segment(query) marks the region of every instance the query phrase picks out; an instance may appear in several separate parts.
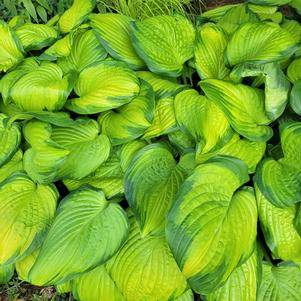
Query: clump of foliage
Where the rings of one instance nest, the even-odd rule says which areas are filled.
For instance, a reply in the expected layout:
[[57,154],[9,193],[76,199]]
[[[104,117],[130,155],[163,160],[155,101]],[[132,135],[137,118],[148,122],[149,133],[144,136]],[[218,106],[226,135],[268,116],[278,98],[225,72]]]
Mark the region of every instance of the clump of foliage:
[[71,293],[76,300],[137,301],[186,301],[198,298],[203,300],[268,301],[289,300],[298,301],[301,294],[301,211],[300,207],[301,165],[300,155],[301,135],[301,25],[295,20],[288,20],[278,8],[287,3],[299,12],[301,8],[298,1],[270,0],[252,0],[246,3],[223,6],[198,15],[195,26],[184,14],[139,15],[137,21],[131,14],[95,13],[96,2],[75,0],[67,10],[46,24],[28,22],[23,18],[13,18],[8,22],[0,21],[0,138],[0,283],[7,283],[15,272],[22,281],[38,286],[55,286],[58,293]]

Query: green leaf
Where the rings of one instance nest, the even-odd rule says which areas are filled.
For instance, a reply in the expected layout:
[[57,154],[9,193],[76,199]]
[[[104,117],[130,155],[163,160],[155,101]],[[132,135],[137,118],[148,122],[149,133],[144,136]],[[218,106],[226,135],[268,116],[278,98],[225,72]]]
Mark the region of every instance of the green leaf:
[[38,18],[36,12],[35,7],[32,2],[31,0],[22,0],[22,2],[26,10],[33,19],[38,23]]
[[297,49],[297,45],[298,41],[286,30],[281,28],[278,24],[272,23],[246,23],[239,28],[232,36],[228,44],[226,51],[226,58],[229,65],[232,66],[242,63],[265,63],[283,60],[290,57]]
[[23,47],[26,51],[34,50],[38,50],[50,45],[56,40],[58,36],[58,32],[54,28],[44,24],[36,24],[26,23],[16,29],[16,34],[20,41]]
[[200,85],[207,97],[220,107],[227,117],[229,122],[235,131],[251,141],[259,141],[263,142],[269,140],[272,136],[273,132],[271,128],[267,126],[270,122],[266,115],[264,108],[264,96],[261,90],[241,84],[234,84],[229,82],[213,79],[209,79],[200,82]]
[[12,264],[8,265],[0,265],[0,285],[7,284],[13,276],[14,272],[14,265]]
[[146,130],[144,136],[143,134],[143,138],[148,138],[146,139],[157,137],[162,135],[167,134],[176,130],[176,122],[174,108],[174,99],[171,97],[167,97],[165,98],[159,99],[156,104],[153,121],[151,126]]
[[266,6],[253,4],[249,3],[248,5],[248,9],[249,9],[257,15],[261,21],[272,21],[279,24],[280,23],[282,22],[283,17],[282,13],[277,11],[278,10],[278,6]]
[[21,138],[21,134],[19,128],[16,124],[9,125],[8,122],[8,116],[4,114],[0,113],[0,142],[1,140],[0,149],[0,167],[6,163],[13,157],[17,150],[20,144]]
[[36,8],[37,13],[40,18],[41,18],[44,23],[47,23],[47,13],[44,7],[39,5]]
[[93,14],[89,17],[92,27],[100,38],[101,43],[108,53],[114,58],[122,61],[126,63],[133,69],[139,69],[143,68],[145,64],[140,58],[135,51],[133,47],[130,39],[129,26],[132,19],[124,15],[109,13],[105,14]]
[[110,275],[126,300],[132,300],[139,301],[148,300],[152,301],[159,300],[171,300],[180,296],[187,290],[187,284],[185,279],[175,261],[166,242],[165,236],[160,236],[152,235],[142,236],[134,219],[132,217],[131,222],[131,231],[128,240],[119,252],[107,265]]
[[60,110],[64,105],[72,89],[72,77],[68,75],[64,76],[63,72],[59,66],[53,63],[47,62],[43,62],[40,66],[25,74],[15,82],[10,91],[10,96],[13,102],[21,109],[25,111],[44,111],[42,110],[55,111]]
[[137,53],[144,61],[152,72],[173,77],[177,77],[182,74],[183,65],[186,61],[193,57],[193,52],[195,36],[195,32],[191,23],[185,18],[179,15],[173,16],[162,15],[149,18],[145,20],[133,22],[130,25],[130,33],[133,45]]
[[275,5],[284,5],[290,2],[292,0],[247,0],[250,2],[255,4],[264,5],[272,5],[270,6]]
[[294,20],[285,19],[282,25],[282,27],[290,33],[294,38],[300,42],[301,40],[301,25],[298,21]]
[[274,120],[281,116],[285,109],[286,105],[288,101],[288,97],[290,88],[290,84],[285,75],[281,69],[278,63],[271,63],[267,64],[245,64],[237,65],[232,71],[230,77],[234,82],[237,77],[238,82],[244,77],[256,76],[260,76],[264,78],[265,86],[265,110],[267,115],[269,119]]
[[18,275],[18,278],[24,281],[29,282],[29,277],[28,277],[30,269],[31,269],[37,258],[40,251],[40,248],[37,249],[29,254],[27,256],[16,262],[16,271]]
[[23,59],[23,50],[22,46],[20,42],[17,38],[15,34],[4,21],[0,20],[0,72],[4,71],[5,72],[9,69],[14,66],[22,59]]
[[293,60],[289,66],[288,65],[287,73],[288,79],[294,84],[296,84],[300,79],[301,81],[301,58],[299,58],[294,60]]
[[299,264],[301,263],[301,238],[295,228],[293,223],[296,213],[296,207],[284,208],[278,208],[268,201],[256,186],[256,195],[258,207],[259,218],[262,230],[264,235],[265,241],[271,250],[274,258],[279,259],[290,261],[293,261]]
[[18,171],[22,171],[23,169],[23,154],[21,150],[19,149],[8,162],[0,167],[0,183],[10,176],[14,173]]
[[259,292],[257,297],[257,301],[267,301],[265,300],[274,301],[283,300],[294,301],[298,301],[301,294],[301,272],[299,268],[288,263],[286,264],[284,263],[276,267],[271,265],[266,263],[263,264],[262,279],[259,289]]
[[216,104],[206,97],[201,95],[196,90],[191,89],[180,92],[175,98],[174,107],[176,120],[181,130],[187,134],[197,143],[199,143],[199,152],[206,153],[219,148],[231,137],[232,131],[225,115]]
[[60,18],[58,24],[61,32],[65,34],[65,33],[69,33],[70,31],[78,26],[85,21],[94,8],[95,4],[95,0],[84,0],[86,1],[78,0],[74,0],[72,6],[63,13],[63,14]]
[[227,4],[229,5],[224,5],[218,6],[212,9],[210,9],[204,12],[199,16],[198,15],[198,20],[200,23],[204,23],[208,21],[214,22],[218,22],[227,12],[228,11],[234,7],[241,5],[242,4]]
[[178,264],[193,290],[198,293],[207,294],[221,286],[228,278],[237,265],[243,263],[252,253],[257,232],[257,210],[255,197],[252,188],[248,187],[238,190],[239,187],[248,181],[248,173],[247,166],[239,159],[228,157],[217,157],[204,164],[197,166],[191,176],[187,178],[178,191],[174,204],[168,215],[166,233],[168,243]]
[[284,157],[276,161],[271,158],[266,159],[261,162],[257,170],[255,177],[255,181],[264,197],[275,206],[282,208],[295,206],[293,205],[301,201],[301,193],[300,189],[301,181],[301,161],[299,149],[301,144],[301,122],[285,122],[280,127],[280,132],[281,144]]
[[0,233],[2,238],[0,242],[0,264],[8,264],[12,263],[31,252],[42,243],[46,231],[47,231],[55,213],[58,193],[54,186],[50,186],[35,184],[26,174],[20,173],[15,173],[0,184]]
[[257,287],[260,281],[259,277],[259,273],[261,269],[261,261],[256,250],[255,250],[248,260],[246,262],[234,269],[230,276],[223,286],[222,286],[213,292],[207,295],[206,298],[207,301],[220,301],[241,300],[256,301]]
[[201,79],[211,78],[222,79],[226,78],[228,76],[229,72],[228,68],[225,66],[224,57],[224,52],[228,43],[228,39],[226,34],[221,27],[212,23],[208,23],[199,28],[197,32],[196,44],[194,52],[195,62],[197,71]]
[[79,97],[77,98],[69,99],[66,104],[66,108],[79,114],[92,114],[97,113],[111,109],[117,108],[131,101],[134,97],[138,95],[140,89],[139,84],[139,80],[134,72],[121,63],[113,61],[105,61],[107,62],[102,62],[84,69],[80,74],[74,88],[75,92]]
[[150,85],[145,82],[141,82],[140,94],[129,103],[122,106],[114,111],[110,110],[100,115],[99,120],[103,133],[108,136],[113,145],[123,144],[130,141],[134,140],[142,135],[148,127],[150,127],[154,116],[155,104],[154,94]]
[[138,152],[129,166],[125,175],[125,196],[136,218],[141,230],[141,234],[145,236],[150,233],[156,233],[160,232],[164,229],[166,216],[173,202],[175,195],[184,179],[186,175],[185,170],[181,161],[178,165],[171,153],[164,147],[159,144],[152,144],[147,146]]
[[99,126],[95,120],[87,119],[77,119],[76,126],[70,127],[59,127],[38,121],[32,121],[27,124],[24,130],[24,137],[31,146],[24,154],[24,167],[27,173],[36,181],[40,183],[47,183],[66,178],[79,179],[85,177],[96,170],[108,157],[110,152],[110,143],[106,136],[99,133]]
[[67,186],[68,190],[74,190],[85,184],[87,184],[93,187],[103,190],[107,198],[111,198],[117,195],[122,195],[124,191],[124,173],[121,167],[120,157],[117,151],[113,148],[110,155],[108,159],[104,162],[92,173],[82,179],[78,180],[65,179],[63,182]]
[[71,70],[76,70],[74,71],[80,72],[87,67],[94,64],[98,63],[102,61],[106,58],[107,54],[106,50],[102,47],[99,41],[92,30],[83,30],[85,31],[78,30],[78,32],[73,38],[71,50],[70,55],[64,59],[59,59],[58,64],[67,72]]
[[125,212],[118,204],[110,203],[106,200],[103,192],[89,188],[82,188],[73,192],[66,197],[61,202],[57,211],[56,217],[44,241],[37,259],[29,273],[29,278],[31,283],[38,285],[59,284],[72,278],[78,274],[86,271],[106,261],[116,253],[127,237],[128,233],[128,221]]
[[298,114],[299,115],[301,115],[301,77],[300,80],[297,81],[292,88],[290,96],[290,105],[294,112]]
[[72,292],[74,296],[78,299],[82,301],[100,300],[113,301],[126,301],[121,292],[116,286],[105,265],[100,265],[94,269],[76,278],[72,282]]

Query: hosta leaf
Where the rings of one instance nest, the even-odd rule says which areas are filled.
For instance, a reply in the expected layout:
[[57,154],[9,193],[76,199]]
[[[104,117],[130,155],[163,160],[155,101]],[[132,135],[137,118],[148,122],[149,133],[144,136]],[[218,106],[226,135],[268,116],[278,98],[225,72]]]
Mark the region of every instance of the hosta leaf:
[[62,33],[67,33],[82,23],[92,11],[94,8],[95,4],[95,0],[84,0],[86,1],[78,0],[74,0],[72,6],[64,12],[64,13],[60,18],[58,24],[60,29]]
[[54,186],[49,186],[36,184],[26,175],[22,173],[17,173],[8,178],[0,184],[0,205],[1,219],[0,234],[2,238],[0,242],[0,264],[7,264],[12,263],[21,257],[32,251],[42,243],[42,239],[52,220],[56,209],[56,202],[58,198],[58,193]]
[[190,290],[188,290],[180,296],[174,299],[174,301],[194,301],[194,295],[192,291],[193,290],[188,289]]
[[245,64],[237,65],[232,72],[230,76],[232,80],[236,78],[239,80],[244,77],[255,76],[263,76],[265,83],[265,110],[268,117],[272,120],[274,120],[281,116],[285,109],[286,105],[288,101],[288,96],[290,88],[290,84],[285,75],[281,69],[278,63],[271,63],[267,64]]
[[14,273],[14,265],[12,264],[8,265],[0,265],[0,284],[2,285],[8,283],[12,277]]
[[210,9],[201,14],[198,19],[201,23],[209,21],[213,22],[217,22],[231,9],[240,5],[241,4],[230,4],[226,5],[218,6],[212,9]]
[[248,260],[240,266],[236,267],[224,285],[219,288],[206,296],[206,300],[211,301],[225,301],[236,300],[240,301],[245,300],[252,301],[256,301],[257,287],[260,281],[259,277],[259,273],[261,266],[261,261],[256,250],[255,250]]
[[242,4],[244,5],[239,5],[232,8],[227,11],[223,17],[219,20],[217,24],[224,30],[229,34],[231,34],[244,23],[252,22],[256,22],[260,20],[259,19],[257,15],[250,10],[246,4]]
[[69,110],[73,111],[79,114],[92,114],[116,108],[130,102],[139,92],[139,80],[133,71],[121,63],[112,61],[107,61],[89,67],[83,70],[80,74],[75,86],[75,92],[79,97],[67,101],[66,106]]
[[44,24],[38,24],[26,23],[16,29],[16,34],[20,41],[23,47],[26,51],[34,50],[38,50],[50,45],[55,41],[58,36],[58,33],[54,28]]
[[133,69],[141,69],[145,64],[136,53],[133,47],[130,39],[129,28],[130,23],[132,19],[124,15],[118,14],[109,13],[105,14],[94,14],[90,16],[91,26],[99,36],[101,40],[103,46],[111,56],[118,60],[124,61],[126,63]]
[[299,1],[300,0],[293,0],[288,4],[292,7],[295,8],[298,14],[301,15],[301,5]]
[[23,155],[21,150],[18,150],[14,155],[7,163],[0,167],[0,183],[3,181],[15,172],[24,170],[23,169]]
[[289,80],[294,84],[296,84],[300,79],[301,81],[301,58],[297,58],[299,59],[295,59],[289,66],[287,70],[287,75]]
[[207,23],[199,28],[197,32],[196,44],[194,52],[196,68],[199,75],[202,79],[210,78],[223,79],[227,77],[229,73],[229,71],[225,65],[224,58],[224,52],[226,48],[228,40],[227,36],[221,27],[217,25],[211,23]]
[[138,77],[144,80],[150,84],[156,95],[158,99],[166,97],[175,96],[175,95],[183,90],[188,88],[188,86],[186,85],[179,84],[171,78],[163,77],[148,71],[138,71],[137,73]]
[[300,264],[301,262],[301,238],[294,227],[293,222],[295,217],[296,211],[296,207],[284,208],[278,208],[268,201],[257,187],[256,189],[256,194],[260,224],[264,234],[265,240],[272,252],[274,258],[285,260],[293,261]]
[[256,174],[255,179],[256,183],[263,194],[272,204],[278,207],[292,207],[295,203],[300,202],[301,197],[300,184],[301,186],[300,177],[301,173],[300,154],[299,149],[301,142],[301,122],[289,122],[291,121],[281,124],[280,129],[280,134],[282,150],[284,158],[282,158],[277,161],[270,158],[263,161],[261,163]]
[[0,20],[0,72],[4,71],[5,72],[12,67],[18,63],[23,57],[23,49],[20,42],[17,38],[15,34],[4,21]]
[[100,300],[113,301],[124,301],[126,300],[123,296],[121,291],[117,288],[107,269],[105,265],[100,265],[94,269],[76,278],[72,282],[72,292],[74,296],[78,299],[82,301],[96,301]]
[[250,2],[255,4],[264,5],[284,5],[290,2],[292,0],[247,0]]
[[121,165],[120,159],[117,151],[113,149],[108,159],[104,162],[92,173],[86,177],[79,180],[66,179],[63,181],[69,190],[74,190],[78,188],[83,184],[87,184],[99,189],[103,190],[107,198],[111,198],[124,192],[124,174]]
[[290,106],[292,107],[293,111],[299,115],[301,115],[301,77],[300,80],[297,81],[292,88],[290,96]]
[[[229,65],[232,66],[242,63],[265,63],[282,60],[291,56],[297,49],[297,40],[291,36],[289,32],[281,28],[278,24],[272,23],[246,23],[239,28],[232,36],[228,44],[226,52],[226,58]],[[241,45],[241,47],[237,47],[237,45]]]
[[122,144],[133,140],[143,135],[146,129],[151,126],[154,114],[155,106],[155,98],[154,93],[150,85],[145,82],[142,82],[139,95],[134,98],[131,102],[120,107],[114,111],[110,110],[100,115],[99,121],[103,133],[109,137],[113,145]]
[[24,154],[24,168],[29,175],[38,182],[45,183],[65,178],[78,179],[85,177],[97,169],[99,165],[105,161],[108,157],[110,152],[110,143],[106,136],[99,133],[99,127],[96,121],[88,119],[77,119],[76,126],[70,127],[58,127],[49,125],[49,124],[37,121],[32,121],[26,125],[24,132],[25,138],[31,146]]
[[106,58],[107,54],[105,50],[101,45],[95,34],[92,30],[86,30],[88,31],[83,31],[79,33],[74,37],[70,54],[66,59],[60,59],[58,62],[61,67],[67,71],[71,70],[75,70],[78,72],[80,72],[88,66],[102,61]]
[[213,79],[209,79],[201,82],[200,85],[208,98],[221,108],[227,117],[230,124],[238,133],[252,141],[266,141],[270,139],[273,133],[271,128],[266,125],[270,122],[265,113],[264,106],[264,96],[261,90],[241,84],[234,84],[229,82]]
[[265,300],[274,301],[283,300],[294,301],[298,301],[300,297],[301,293],[301,272],[299,268],[295,266],[288,264],[282,264],[276,267],[271,265],[265,262],[263,265],[262,280],[259,288],[259,292],[257,297],[257,301],[267,301]]
[[261,21],[266,21],[264,20],[271,21],[272,21],[279,24],[280,23],[282,22],[283,17],[282,13],[277,11],[278,10],[278,6],[266,6],[253,4],[249,3],[248,5],[248,9],[249,9],[257,15]]
[[81,188],[68,195],[60,204],[54,221],[45,239],[38,257],[29,274],[30,282],[37,285],[56,284],[61,283],[106,261],[117,252],[127,237],[128,233],[128,221],[125,212],[118,204],[110,203],[106,200],[103,192],[88,188]]
[[0,142],[1,140],[0,149],[0,167],[9,161],[13,156],[16,152],[19,146],[21,139],[21,134],[19,128],[16,124],[8,124],[8,116],[4,114],[0,113]]
[[65,282],[61,284],[55,286],[56,291],[60,294],[63,294],[68,293],[72,291],[72,286],[71,281],[66,281],[68,282]]
[[174,99],[171,97],[167,97],[161,99],[157,101],[155,109],[153,121],[151,126],[146,130],[144,136],[143,134],[143,138],[147,138],[147,139],[160,136],[174,131],[176,130],[176,122],[174,108]]
[[14,103],[21,109],[25,111],[40,111],[44,110],[53,111],[59,110],[63,107],[72,88],[72,80],[71,76],[64,76],[60,67],[54,63],[46,62],[41,64],[39,67],[23,75],[13,86],[10,91],[10,95]]
[[226,142],[231,136],[232,131],[225,115],[217,105],[206,97],[201,95],[196,90],[191,89],[180,92],[175,98],[174,106],[176,119],[179,127],[198,143],[200,142],[199,150],[206,153],[217,148],[222,145],[224,141]]
[[16,271],[18,275],[18,276],[21,280],[29,282],[29,272],[36,260],[40,251],[40,247],[25,257],[20,260],[16,262]]
[[176,193],[179,187],[186,175],[185,170],[180,162],[178,165],[171,153],[164,147],[159,144],[152,144],[139,151],[127,170],[125,177],[125,196],[137,220],[141,230],[142,235],[159,232],[164,229],[166,216],[173,202]]
[[266,149],[266,143],[262,142],[250,141],[246,139],[240,139],[239,135],[234,134],[230,140],[226,144],[222,146],[218,149],[211,152],[203,152],[202,149],[197,149],[196,156],[196,160],[198,164],[203,163],[209,159],[217,155],[225,155],[235,157],[245,162],[248,167],[249,173],[254,173],[256,169],[257,165],[263,157]]
[[168,138],[169,140],[172,144],[181,154],[186,153],[193,152],[195,149],[195,141],[188,135],[184,132],[179,129],[175,131],[168,134]]
[[252,188],[246,188],[236,191],[239,187],[248,181],[248,173],[247,166],[240,160],[229,157],[217,157],[204,164],[198,166],[194,171],[191,176],[187,178],[180,188],[172,208],[168,215],[168,219],[166,231],[168,243],[178,264],[193,290],[202,294],[208,294],[225,282],[237,265],[244,262],[252,253],[257,231],[257,211],[255,197]]
[[141,21],[132,22],[130,26],[130,32],[133,45],[137,53],[146,63],[150,71],[161,74],[173,77],[179,76],[182,72],[183,64],[193,56],[193,52],[195,33],[193,26],[187,19],[179,15],[173,16],[162,15],[149,18],[145,20]]
[[131,219],[131,231],[128,240],[116,256],[107,265],[109,272],[116,285],[122,293],[125,299],[129,301],[144,301],[171,300],[181,295],[186,291],[187,287],[186,279],[182,274],[175,261],[166,242],[165,236],[151,236],[153,235],[142,236],[134,219]]
[[285,19],[282,25],[282,27],[288,31],[293,37],[300,42],[301,38],[301,25],[298,21],[294,20],[291,20]]

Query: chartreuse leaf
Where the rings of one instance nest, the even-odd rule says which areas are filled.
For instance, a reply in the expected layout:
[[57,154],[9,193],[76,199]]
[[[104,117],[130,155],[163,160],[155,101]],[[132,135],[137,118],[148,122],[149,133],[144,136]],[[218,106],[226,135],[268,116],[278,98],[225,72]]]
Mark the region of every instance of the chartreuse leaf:
[[224,52],[226,48],[228,41],[227,35],[221,27],[212,23],[208,23],[198,28],[196,36],[196,44],[194,52],[195,62],[197,71],[199,75],[202,79],[210,78],[223,79],[227,77],[229,73],[229,69],[225,66],[224,57]]
[[284,5],[290,2],[292,0],[250,0],[248,1],[255,4],[264,5]]
[[235,268],[228,279],[223,286],[214,291],[206,296],[206,300],[211,301],[220,301],[241,300],[256,301],[257,288],[260,281],[259,276],[261,268],[261,261],[256,250],[256,248],[253,253],[249,258],[249,259],[239,266]]
[[94,8],[95,4],[95,0],[84,0],[86,1],[78,0],[74,0],[72,6],[63,13],[58,22],[59,27],[61,32],[64,33],[68,33],[83,22],[84,22],[87,17],[92,11]]
[[161,99],[157,101],[155,109],[153,121],[150,127],[146,130],[144,135],[142,137],[147,139],[157,137],[161,135],[167,134],[176,130],[176,122],[174,108],[174,98],[170,97],[165,97],[167,98],[161,98]]
[[194,295],[192,291],[192,290],[189,289],[180,296],[174,299],[174,301],[194,301]]
[[128,222],[126,214],[118,204],[108,202],[105,197],[102,191],[86,187],[83,187],[66,196],[60,204],[54,221],[42,245],[41,250],[29,274],[30,282],[37,285],[55,284],[59,284],[106,261],[116,253],[124,242],[128,235]]
[[65,71],[74,70],[80,72],[87,67],[91,65],[102,61],[106,58],[107,54],[106,50],[102,47],[94,32],[91,30],[85,30],[83,31],[77,30],[80,31],[78,34],[76,34],[73,40],[71,49],[70,54],[66,59],[59,59],[58,63]]
[[289,66],[288,65],[287,73],[288,79],[294,84],[296,84],[301,78],[301,58],[300,58],[293,60]]
[[197,20],[201,23],[204,23],[208,21],[214,22],[218,22],[227,12],[228,11],[233,8],[242,5],[240,4],[229,4],[227,5],[217,6],[216,8],[210,9],[206,11],[199,16]]
[[[278,24],[272,23],[245,23],[233,34],[228,44],[226,51],[226,58],[229,65],[232,66],[242,63],[265,63],[283,60],[290,57],[297,49],[298,40],[294,37],[286,30],[281,28]],[[237,47],[237,45],[241,45],[241,47]]]
[[212,101],[206,97],[201,95],[196,90],[191,89],[180,92],[175,98],[174,106],[176,119],[180,129],[186,133],[197,143],[199,143],[199,151],[205,154],[213,150],[218,149],[231,137],[232,131],[229,123],[222,110]]
[[267,300],[272,301],[285,300],[294,301],[298,301],[300,297],[301,293],[301,272],[299,267],[286,263],[281,264],[278,266],[273,266],[268,263],[264,263],[262,267],[262,281],[261,281],[257,297],[257,301],[265,301]]
[[297,262],[295,263],[301,264],[301,238],[295,228],[293,223],[296,213],[296,207],[282,208],[278,208],[268,201],[256,186],[256,194],[260,224],[264,234],[265,241],[271,250],[274,258],[279,259]]
[[143,81],[141,84],[140,93],[129,103],[122,106],[114,111],[111,110],[103,113],[98,120],[101,126],[103,133],[108,136],[113,145],[122,144],[133,140],[143,135],[146,129],[150,127],[154,116],[155,106],[155,96],[151,87],[148,83]]
[[141,235],[139,228],[134,218],[131,218],[131,231],[128,240],[114,258],[106,265],[115,284],[127,301],[142,301],[147,300],[151,301],[164,300],[172,300],[182,295],[187,289],[187,283],[185,277],[181,272],[168,246],[164,235],[149,235],[145,236]]
[[201,81],[200,85],[207,97],[220,107],[227,117],[229,122],[236,132],[237,132],[246,138],[252,141],[259,141],[263,142],[269,140],[273,133],[272,129],[266,125],[270,123],[264,109],[264,96],[261,90],[241,84],[232,84],[234,83],[213,79],[209,79]]
[[168,134],[168,138],[169,140],[172,144],[179,152],[179,153],[183,154],[195,151],[195,141],[188,135],[183,131],[179,129],[175,131]]
[[273,6],[265,5],[267,6],[262,5],[258,5],[249,3],[248,5],[248,9],[249,9],[257,15],[261,21],[266,21],[264,20],[271,21],[272,21],[276,23],[281,23],[283,17],[282,13],[277,11],[278,10],[278,6]]
[[248,139],[241,139],[238,134],[234,134],[231,139],[219,148],[213,151],[205,153],[201,151],[203,150],[198,147],[196,154],[196,161],[198,164],[203,163],[209,159],[217,155],[225,155],[235,157],[245,162],[248,167],[249,173],[254,173],[258,164],[263,157],[266,149],[266,143],[264,142],[249,141]]
[[121,291],[117,288],[115,283],[105,265],[100,265],[94,269],[76,278],[72,282],[72,293],[78,300],[85,301],[96,301],[100,300],[113,301],[126,301]]
[[63,283],[55,286],[56,291],[60,294],[63,294],[68,293],[72,291],[72,288],[71,281],[67,281]]
[[138,21],[130,23],[130,32],[133,46],[138,54],[148,66],[149,70],[155,73],[162,74],[173,77],[177,77],[182,74],[183,65],[186,61],[193,57],[193,52],[195,36],[195,31],[191,23],[186,18],[179,15],[172,16],[164,15],[149,18],[142,21]]
[[122,61],[126,63],[133,69],[141,69],[145,64],[142,59],[138,56],[131,43],[129,30],[130,22],[133,20],[127,16],[119,14],[107,13],[105,14],[93,14],[89,17],[90,21],[92,27],[100,38],[101,42],[103,46],[110,55],[114,58]]
[[285,29],[300,42],[301,40],[301,26],[299,22],[295,20],[291,20],[285,19],[282,25],[283,28]]
[[301,193],[300,189],[301,181],[301,161],[299,149],[301,142],[301,122],[287,122],[280,125],[280,134],[282,150],[284,157],[276,161],[271,158],[266,159],[261,162],[255,176],[255,181],[259,189],[266,199],[271,202],[275,206],[284,208],[294,206],[294,204],[300,202],[301,198]]
[[227,11],[223,17],[219,20],[217,24],[226,32],[229,34],[231,34],[238,28],[243,24],[250,22],[255,22],[260,21],[258,17],[255,13],[250,10],[246,4],[242,4],[232,8]]
[[25,111],[43,111],[41,110],[55,111],[60,110],[64,105],[72,89],[72,76],[69,75],[65,76],[59,66],[50,62],[43,62],[40,66],[25,74],[15,82],[10,91],[10,96],[13,102],[21,109]]
[[111,61],[106,61],[91,66],[83,70],[80,74],[74,89],[76,93],[79,97],[67,101],[66,108],[79,114],[92,114],[116,108],[130,102],[139,92],[139,80],[134,72],[123,64],[119,62]]
[[291,7],[295,8],[298,14],[301,15],[301,2],[300,4],[299,0],[292,0],[289,4]]
[[158,99],[166,97],[175,96],[175,95],[183,90],[188,88],[190,86],[186,85],[178,84],[174,79],[166,77],[163,77],[148,71],[138,71],[137,73],[138,77],[149,83],[154,91]]
[[58,193],[54,186],[41,185],[33,182],[26,174],[20,173],[15,173],[0,184],[0,212],[1,216],[0,221],[0,234],[2,238],[0,242],[0,264],[9,264],[14,262],[32,251],[42,243],[46,231],[47,231],[55,213]]
[[245,64],[237,65],[233,70],[230,76],[232,80],[236,79],[239,81],[244,77],[261,76],[264,78],[265,86],[265,110],[267,115],[269,119],[274,120],[281,116],[285,109],[286,105],[288,101],[288,97],[290,88],[290,84],[287,78],[281,69],[278,63],[270,63],[266,64]]
[[13,31],[10,28],[4,21],[0,20],[0,72],[4,71],[5,72],[12,67],[18,63],[23,57],[23,50],[22,46],[20,42]]
[[83,184],[87,184],[96,188],[103,190],[107,198],[111,198],[124,192],[124,173],[121,167],[120,157],[117,150],[113,148],[108,159],[101,164],[97,169],[86,177],[79,180],[66,179],[63,181],[69,190],[74,190],[78,188]]
[[290,105],[296,114],[301,115],[301,80],[300,78],[294,85],[291,91],[290,100]]
[[16,271],[18,275],[19,278],[24,281],[29,282],[29,277],[28,277],[30,269],[31,269],[37,258],[40,251],[40,248],[37,249],[29,254],[27,256],[16,262]]
[[125,196],[137,220],[143,236],[149,233],[155,233],[160,232],[164,229],[166,216],[173,202],[175,195],[184,179],[186,175],[185,167],[181,162],[178,164],[171,153],[163,146],[159,144],[152,144],[140,150],[134,158],[127,170],[125,177]]
[[14,273],[14,266],[13,264],[9,264],[7,265],[0,265],[0,284],[5,284],[9,282],[12,277]]
[[0,142],[1,140],[0,149],[0,167],[6,163],[10,161],[10,160],[16,152],[19,146],[21,139],[21,134],[19,128],[16,124],[8,124],[8,116],[2,113],[0,113]]
[[33,50],[38,50],[50,45],[55,41],[58,36],[58,32],[54,28],[44,24],[38,24],[26,23],[16,29],[16,34],[20,41],[24,49],[24,50],[28,51]]
[[239,263],[243,263],[252,253],[257,231],[257,210],[255,197],[252,188],[237,189],[248,181],[248,169],[244,162],[238,159],[230,157],[217,157],[204,164],[197,166],[191,176],[187,178],[178,191],[175,201],[168,215],[166,231],[167,240],[175,258],[183,274],[187,278],[190,285],[194,291],[203,294],[210,293],[224,283]]
[[0,167],[0,183],[3,181],[15,172],[24,170],[23,169],[23,154],[21,150],[19,149],[8,162]]
[[24,133],[25,138],[31,146],[24,154],[24,167],[27,173],[36,181],[42,183],[46,183],[65,178],[78,179],[85,177],[96,170],[100,164],[104,162],[108,157],[110,152],[110,143],[106,136],[99,133],[99,127],[96,121],[89,119],[77,119],[75,127],[59,127],[38,121],[31,121],[25,126]]

